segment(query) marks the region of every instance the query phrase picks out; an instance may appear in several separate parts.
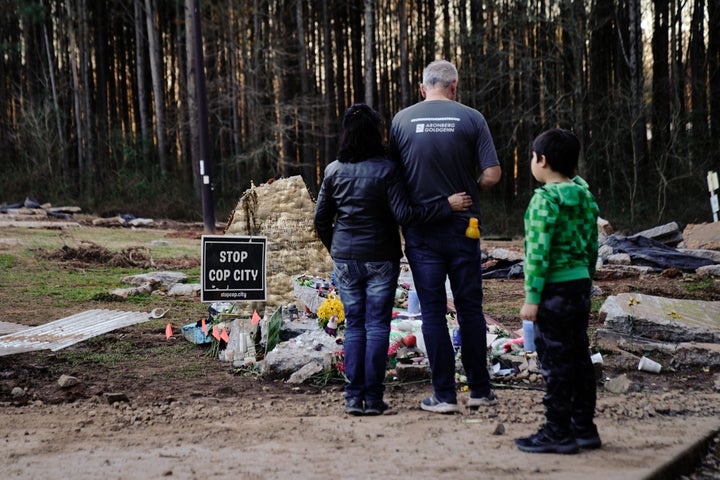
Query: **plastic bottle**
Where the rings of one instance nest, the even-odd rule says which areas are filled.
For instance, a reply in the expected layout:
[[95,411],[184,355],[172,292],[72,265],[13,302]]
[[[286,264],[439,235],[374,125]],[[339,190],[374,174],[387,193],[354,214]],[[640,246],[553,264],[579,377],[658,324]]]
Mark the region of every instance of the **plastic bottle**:
[[472,216],[469,220],[468,227],[466,228],[465,235],[466,237],[474,239],[480,239],[480,231],[478,225],[478,219]]

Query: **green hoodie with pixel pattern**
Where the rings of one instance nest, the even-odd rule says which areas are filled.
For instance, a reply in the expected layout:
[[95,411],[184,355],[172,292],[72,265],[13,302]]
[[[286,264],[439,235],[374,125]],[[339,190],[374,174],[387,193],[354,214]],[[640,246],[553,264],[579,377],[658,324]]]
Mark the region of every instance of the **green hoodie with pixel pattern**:
[[525,302],[531,304],[539,304],[542,292],[546,283],[554,283],[588,278],[592,279],[594,275],[598,246],[597,221],[599,210],[586,182],[577,175],[571,182],[550,183],[536,189],[526,211],[524,219],[525,235],[525,258],[523,267],[525,279]]

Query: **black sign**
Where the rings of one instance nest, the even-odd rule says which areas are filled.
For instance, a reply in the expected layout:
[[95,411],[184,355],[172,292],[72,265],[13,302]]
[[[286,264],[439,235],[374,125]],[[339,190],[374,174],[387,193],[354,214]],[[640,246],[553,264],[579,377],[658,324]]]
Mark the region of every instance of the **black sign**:
[[267,239],[262,237],[222,236],[202,235],[202,278],[201,301],[266,301],[266,253]]

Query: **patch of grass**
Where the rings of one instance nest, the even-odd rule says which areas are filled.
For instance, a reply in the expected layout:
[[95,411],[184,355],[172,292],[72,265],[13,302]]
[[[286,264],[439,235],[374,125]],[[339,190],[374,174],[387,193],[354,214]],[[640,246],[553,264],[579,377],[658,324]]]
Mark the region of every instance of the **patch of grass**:
[[710,277],[705,278],[698,278],[684,285],[687,291],[692,293],[700,291],[710,291],[716,288],[714,279]]
[[84,348],[75,350],[73,349],[58,351],[57,355],[58,359],[62,359],[72,366],[89,365],[101,365],[107,367],[111,367],[125,364],[129,358],[140,356],[136,353],[137,348],[133,341],[125,340],[109,340],[101,336],[88,339],[84,342]]
[[15,256],[7,254],[0,254],[0,269],[6,270],[15,267],[17,263],[17,260]]
[[[140,246],[149,248],[154,258],[179,257],[185,256],[199,258],[200,254],[200,239],[178,237],[168,238],[165,232],[153,230],[134,229],[130,234],[114,228],[70,229],[61,231],[19,228],[14,228],[12,236],[21,239],[22,249],[34,250],[39,249],[55,250],[66,246],[77,247],[82,242],[87,241],[102,245],[111,250],[118,251],[127,248]],[[152,244],[156,240],[162,240],[168,244]]]
[[605,299],[603,298],[592,298],[591,301],[591,312],[599,312],[600,308],[601,308],[605,301]]

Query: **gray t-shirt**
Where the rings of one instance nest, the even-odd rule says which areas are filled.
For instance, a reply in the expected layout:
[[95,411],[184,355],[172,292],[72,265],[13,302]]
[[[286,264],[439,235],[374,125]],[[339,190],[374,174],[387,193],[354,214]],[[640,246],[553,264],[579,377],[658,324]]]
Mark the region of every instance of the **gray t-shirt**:
[[402,110],[395,115],[390,132],[389,150],[392,158],[401,162],[409,195],[414,204],[424,204],[444,198],[457,192],[465,191],[473,197],[473,205],[470,213],[479,215],[479,191],[477,180],[482,171],[499,163],[493,140],[486,121],[482,114],[474,109],[454,101],[426,100]]

